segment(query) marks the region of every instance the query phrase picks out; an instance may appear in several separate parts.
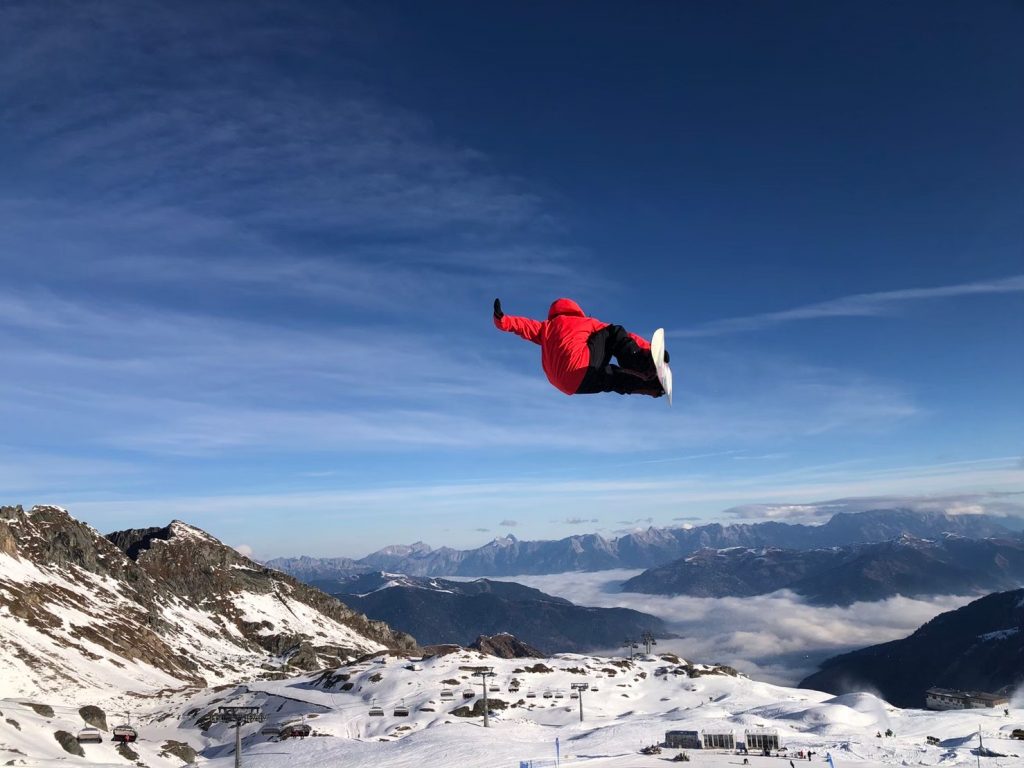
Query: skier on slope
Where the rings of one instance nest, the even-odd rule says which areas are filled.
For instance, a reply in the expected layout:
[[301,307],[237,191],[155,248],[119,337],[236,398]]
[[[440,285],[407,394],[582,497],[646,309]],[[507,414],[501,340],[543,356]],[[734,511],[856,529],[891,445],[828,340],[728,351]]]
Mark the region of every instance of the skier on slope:
[[[649,341],[626,331],[622,326],[609,324],[585,315],[577,303],[567,298],[560,298],[552,303],[546,321],[503,314],[499,298],[494,300],[493,322],[498,329],[516,334],[541,346],[542,366],[550,382],[566,395],[612,392],[660,397],[665,392],[657,378]],[[669,362],[669,354],[665,351],[665,362]],[[613,356],[619,365],[610,364]]]

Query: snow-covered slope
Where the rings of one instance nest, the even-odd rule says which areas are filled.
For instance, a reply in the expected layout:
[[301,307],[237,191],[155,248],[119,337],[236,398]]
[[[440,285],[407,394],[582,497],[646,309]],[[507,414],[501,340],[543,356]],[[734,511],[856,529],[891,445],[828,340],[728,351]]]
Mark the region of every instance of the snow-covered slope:
[[[234,760],[232,728],[213,719],[217,707],[231,705],[259,706],[267,720],[242,726],[244,763],[251,768],[322,767],[344,765],[353,768],[416,768],[433,763],[471,768],[513,767],[528,759],[538,766],[553,765],[557,738],[563,763],[598,768],[655,768],[679,752],[667,749],[659,756],[640,756],[639,747],[663,741],[666,730],[732,731],[739,742],[747,729],[775,728],[790,758],[800,751],[816,751],[816,765],[830,752],[838,766],[899,765],[974,765],[979,724],[987,747],[1008,756],[985,759],[992,768],[1021,765],[1024,743],[1008,739],[1012,729],[1024,723],[1024,710],[955,712],[900,710],[867,693],[835,697],[821,692],[779,687],[720,672],[730,670],[690,664],[670,656],[626,660],[566,654],[542,660],[500,659],[466,651],[426,660],[389,656],[289,679],[210,689],[190,696],[180,693],[136,707],[133,716],[141,737],[133,748],[147,765],[181,765],[181,759],[159,756],[169,744],[186,744],[197,751],[196,765],[230,768]],[[57,727],[72,732],[84,723],[74,710],[55,708],[55,717],[44,717],[21,704],[0,700],[0,763],[16,757],[25,766],[56,765],[56,757],[68,757],[62,764],[127,765],[109,743],[83,746],[84,758],[66,756],[52,735]],[[482,728],[481,682],[472,672],[481,665],[493,668],[490,729]],[[733,753],[689,749],[692,760],[703,765],[736,765],[742,760]],[[311,738],[281,738],[266,732],[304,721],[313,730]],[[579,719],[580,700],[571,698],[573,682],[591,686],[582,696],[584,720]],[[779,757],[748,756],[752,766],[781,766]],[[7,716],[17,720],[20,731],[3,722]],[[509,691],[513,680],[519,681],[519,691]],[[384,712],[378,717],[370,713],[376,705]],[[889,729],[895,736],[875,736]]]
[[58,507],[35,507],[27,513],[17,507],[2,507],[0,519],[0,697],[58,698],[60,704],[115,704],[130,696],[149,695],[186,686],[199,687],[277,673],[285,665],[310,669],[338,663],[387,648],[415,650],[413,639],[369,620],[326,595],[248,560],[201,530],[176,521],[166,528],[121,535],[126,551]]

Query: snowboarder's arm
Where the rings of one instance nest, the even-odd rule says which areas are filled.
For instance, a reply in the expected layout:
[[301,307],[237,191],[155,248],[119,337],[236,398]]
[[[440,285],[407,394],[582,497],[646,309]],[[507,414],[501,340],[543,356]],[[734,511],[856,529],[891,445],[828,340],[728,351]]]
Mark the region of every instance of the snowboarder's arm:
[[542,323],[531,318],[507,315],[503,313],[499,300],[495,298],[493,320],[495,325],[499,330],[515,333],[524,339],[540,345],[540,337]]

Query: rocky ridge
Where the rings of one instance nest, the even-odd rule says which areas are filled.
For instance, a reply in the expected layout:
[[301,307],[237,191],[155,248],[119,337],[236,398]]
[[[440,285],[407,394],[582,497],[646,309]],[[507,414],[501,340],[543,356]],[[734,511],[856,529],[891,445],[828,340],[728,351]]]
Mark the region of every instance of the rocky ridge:
[[176,520],[164,528],[120,532],[108,538],[59,507],[42,506],[26,511],[19,506],[0,507],[0,632],[6,640],[0,659],[0,696],[29,696],[59,691],[65,700],[75,700],[76,693],[120,689],[148,695],[169,688],[206,685],[247,676],[277,674],[284,665],[309,670],[384,649],[406,652],[417,649],[413,638],[368,619],[329,596],[252,561],[198,529]]
[[811,550],[764,548],[706,549],[663,566],[648,570],[624,582],[623,591],[704,597],[753,596],[788,589],[818,605],[847,605],[860,601],[875,601],[898,595],[917,597],[940,594],[974,594],[1016,587],[1024,582],[1024,537],[971,539],[949,534],[935,541],[906,535],[887,541]]
[[947,533],[973,538],[999,537],[1010,532],[1002,520],[984,515],[954,515],[941,512],[921,512],[904,509],[880,509],[837,514],[822,525],[793,524],[771,521],[749,524],[713,524],[673,528],[652,527],[610,539],[597,534],[584,534],[556,540],[522,541],[511,535],[496,538],[480,548],[461,550],[448,547],[432,548],[421,542],[408,546],[390,546],[359,559],[298,557],[273,559],[266,564],[306,581],[343,579],[356,574],[379,570],[418,576],[506,576],[600,570],[616,568],[648,568],[658,566],[707,548],[720,549],[729,547],[811,549],[884,541],[906,534],[920,538],[935,538]]
[[904,707],[923,707],[925,690],[933,686],[963,690],[974,690],[1011,694],[1024,682],[1024,588],[987,595],[960,608],[939,615],[905,638],[861,649],[825,660],[820,670],[802,681],[799,686],[840,694],[865,690],[877,691],[890,703]]

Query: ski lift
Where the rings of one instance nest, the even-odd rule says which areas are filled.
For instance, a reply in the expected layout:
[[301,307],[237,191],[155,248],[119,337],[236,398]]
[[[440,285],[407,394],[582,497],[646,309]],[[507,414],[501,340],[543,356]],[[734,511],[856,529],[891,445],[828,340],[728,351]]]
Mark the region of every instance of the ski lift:
[[384,717],[384,712],[383,708],[379,706],[374,703],[371,707],[369,711],[369,717]]
[[409,717],[409,709],[405,705],[403,700],[401,704],[394,709],[393,715],[397,717]]
[[103,740],[101,732],[95,727],[87,727],[78,732],[76,739],[79,744],[95,743],[102,743]]
[[543,698],[548,699],[549,699],[553,698],[554,694],[549,690],[545,690],[543,694]]
[[488,688],[489,692],[500,692],[500,687],[497,683],[493,683]]
[[431,701],[419,707],[419,711],[424,712],[435,712],[436,708],[433,706],[435,702]]
[[526,694],[526,698],[536,698],[536,694],[531,688]]
[[137,741],[138,735],[137,731],[131,725],[123,724],[114,727],[112,730],[112,740],[116,742],[128,743]]
[[591,691],[595,692],[599,690],[599,688],[596,684],[590,686],[590,691]]
[[443,700],[450,700],[454,698],[454,693],[451,689],[447,688],[443,688],[439,697]]
[[574,690],[570,693],[570,699],[578,699],[579,695],[578,691]]
[[463,690],[462,695],[463,699],[471,699],[475,697],[475,690],[467,688]]
[[282,730],[280,726],[272,723],[268,723],[261,728],[260,733],[262,735],[273,737],[280,737]]
[[559,699],[564,698],[564,692],[560,691],[556,691],[554,695],[554,698]]
[[299,722],[301,723],[293,723],[283,726],[281,730],[281,738],[308,737],[311,733],[311,726],[305,723]]

